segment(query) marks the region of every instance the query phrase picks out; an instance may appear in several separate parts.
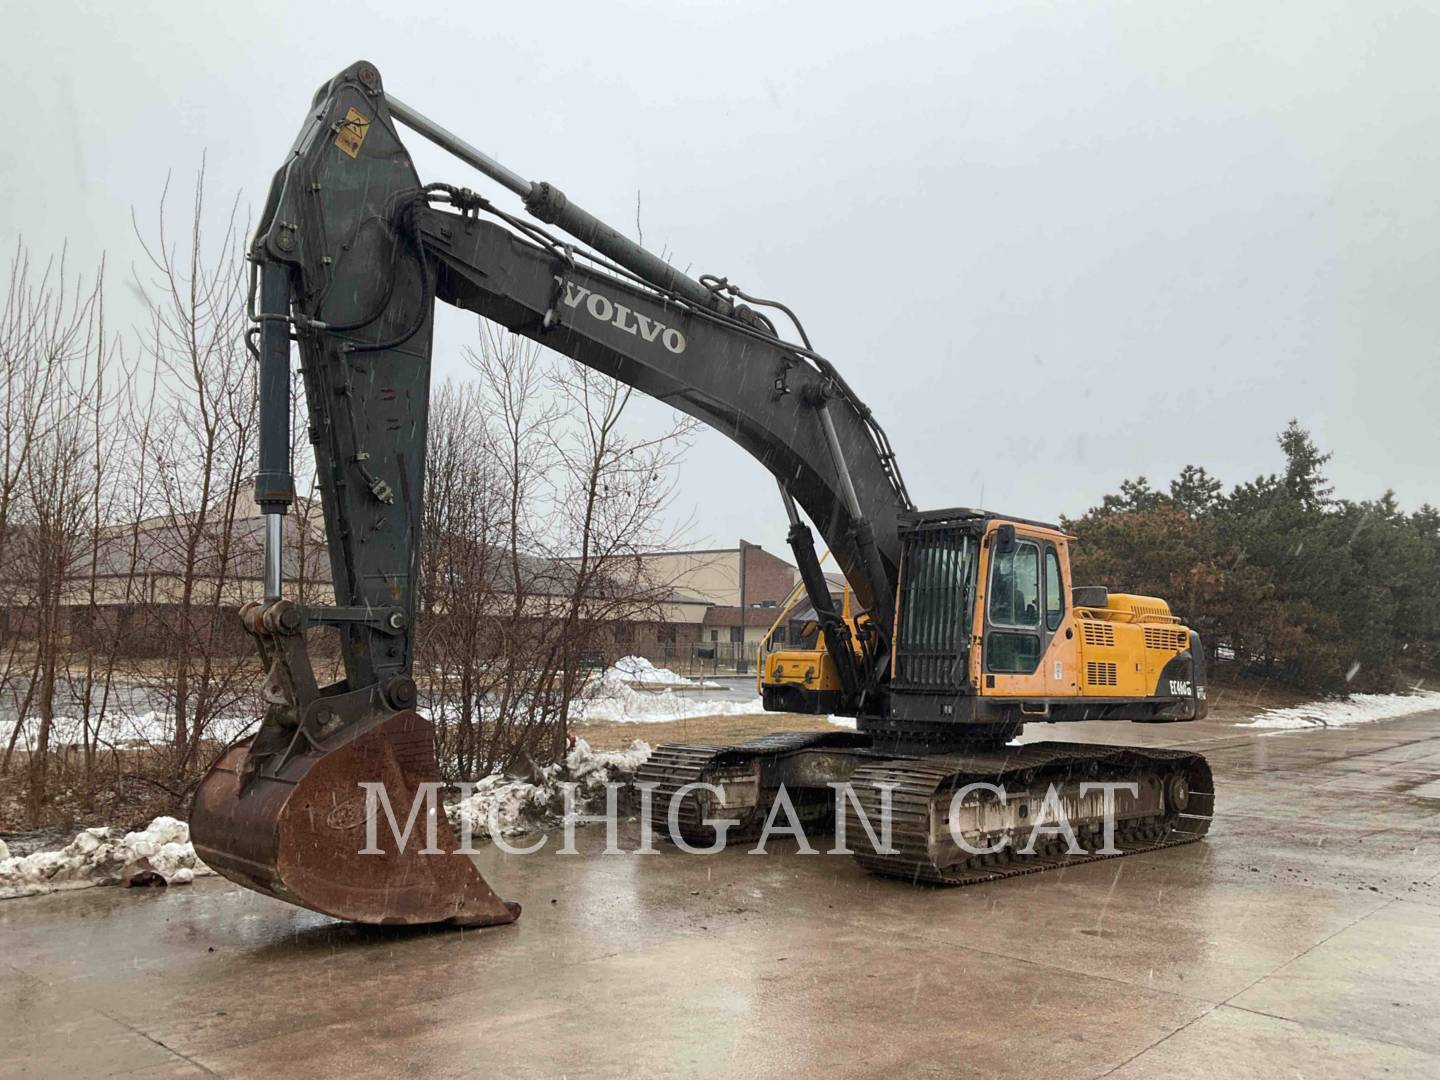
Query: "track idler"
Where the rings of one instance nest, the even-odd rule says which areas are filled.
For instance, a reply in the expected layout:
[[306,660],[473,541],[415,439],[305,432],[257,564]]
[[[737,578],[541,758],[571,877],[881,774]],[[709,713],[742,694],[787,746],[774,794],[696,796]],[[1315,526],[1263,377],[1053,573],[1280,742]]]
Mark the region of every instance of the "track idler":
[[[258,748],[273,742],[273,731],[229,750],[211,769],[197,791],[189,823],[196,854],[210,867],[242,886],[336,918],[368,924],[447,924],[459,926],[493,926],[512,922],[520,915],[520,905],[500,899],[458,847],[433,787],[434,802],[420,808],[402,848],[382,806],[375,811],[377,847],[385,854],[362,854],[368,842],[367,820],[380,801],[361,785],[382,783],[401,833],[424,783],[438,783],[432,724],[412,710],[373,713],[329,740],[303,740],[303,751],[279,753]],[[437,843],[425,854],[431,834]]]

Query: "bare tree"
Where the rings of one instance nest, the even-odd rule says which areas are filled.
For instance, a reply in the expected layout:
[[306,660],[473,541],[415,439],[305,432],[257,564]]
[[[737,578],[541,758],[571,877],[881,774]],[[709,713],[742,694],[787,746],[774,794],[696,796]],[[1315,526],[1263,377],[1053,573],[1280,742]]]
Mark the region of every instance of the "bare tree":
[[559,419],[555,402],[545,397],[546,377],[538,350],[498,330],[490,330],[471,359],[479,377],[472,382],[442,386],[433,396],[427,460],[427,505],[422,544],[421,597],[417,660],[447,763],[461,775],[482,774],[520,759],[534,749],[532,731],[552,710],[537,697],[535,658],[543,657],[544,589],[538,582],[546,567],[538,557],[554,506],[549,481],[558,462],[547,433]]
[[35,647],[35,660],[32,697],[37,725],[29,760],[27,816],[37,823],[46,797],[51,736],[56,717],[57,691],[66,675],[69,590],[86,547],[88,519],[85,493],[90,484],[88,473],[90,459],[82,425],[68,421],[51,428],[36,443],[20,490],[22,527],[16,543],[22,565],[27,569]]
[[659,521],[688,421],[644,441],[625,437],[622,422],[630,392],[608,379],[547,354],[536,345],[497,329],[487,329],[470,359],[478,377],[473,382],[444,385],[432,395],[416,670],[437,723],[443,759],[460,775],[481,774],[535,757],[554,757],[563,751],[571,703],[612,642],[617,623],[661,617],[669,586],[644,579],[637,553],[667,540],[659,534]]
[[243,347],[246,289],[242,226],[233,203],[218,243],[211,249],[205,240],[205,172],[203,163],[196,176],[185,238],[177,244],[167,212],[168,181],[161,199],[153,241],[141,239],[150,261],[150,275],[136,283],[146,297],[150,322],[142,344],[157,376],[156,414],[149,430],[149,456],[154,465],[154,527],[146,531],[151,550],[146,561],[165,570],[152,581],[150,626],[170,667],[157,680],[173,722],[173,745],[181,760],[188,763],[214,717],[249,693],[250,657],[238,655],[227,635],[227,618],[240,601],[236,580],[241,560],[253,553],[237,550],[235,525],[252,472],[257,399],[254,369]]
[[432,393],[422,539],[415,672],[429,691],[431,709],[439,717],[440,754],[463,776],[477,771],[482,737],[482,703],[489,690],[497,651],[492,635],[506,515],[505,493],[497,478],[492,427],[487,412],[487,402],[478,384],[445,382]]
[[676,534],[662,535],[661,519],[671,497],[674,471],[698,424],[693,419],[677,416],[668,427],[645,439],[629,437],[622,423],[633,389],[580,364],[555,365],[550,380],[571,419],[554,438],[564,487],[557,514],[561,528],[552,533],[570,575],[566,607],[546,666],[558,683],[560,708],[553,752],[558,754],[567,734],[570,705],[587,675],[585,660],[601,655],[618,625],[663,620],[673,583],[649,575],[640,556],[645,551],[675,545]]
[[[127,428],[116,422],[118,412],[135,408],[133,371],[128,368],[117,341],[107,330],[103,308],[103,262],[97,289],[94,332],[87,352],[92,359],[83,369],[75,389],[75,435],[89,457],[84,473],[89,486],[84,501],[83,551],[75,571],[76,582],[67,589],[71,630],[67,655],[68,695],[77,708],[84,772],[82,790],[88,800],[94,794],[96,757],[115,685],[121,640],[118,623],[112,625],[105,616],[114,610],[110,582],[118,568],[111,521],[121,508],[142,461],[132,463]],[[134,576],[133,552],[122,581]]]
[[106,348],[100,302],[103,269],[88,286],[79,280],[67,287],[64,260],[49,264],[37,280],[32,276],[27,252],[21,245],[13,258],[5,308],[0,317],[0,352],[6,393],[0,411],[5,446],[0,485],[0,575],[7,641],[0,677],[13,720],[0,772],[8,772],[17,744],[24,735],[28,762],[26,815],[37,822],[47,798],[51,738],[56,718],[57,690],[63,692],[67,674],[71,585],[93,532],[88,493],[95,491],[93,435],[83,404],[103,395],[101,374]]

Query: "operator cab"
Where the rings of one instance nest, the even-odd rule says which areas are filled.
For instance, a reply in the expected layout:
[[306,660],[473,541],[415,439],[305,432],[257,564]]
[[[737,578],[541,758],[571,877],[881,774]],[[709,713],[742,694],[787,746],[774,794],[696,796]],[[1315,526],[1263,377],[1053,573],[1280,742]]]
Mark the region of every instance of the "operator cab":
[[[760,647],[759,686],[767,710],[859,715],[861,729],[883,738],[939,743],[970,737],[994,740],[1032,721],[1108,719],[1154,722],[1196,719],[1205,714],[1204,658],[1197,634],[1182,625],[1160,598],[1111,593],[1102,587],[1075,587],[1071,575],[1068,536],[1056,526],[965,508],[907,515],[900,523],[901,556],[896,618],[882,690],[864,708],[847,699],[824,633],[807,626],[815,642],[790,643],[804,598],[797,590]],[[875,640],[847,587],[841,609],[857,667],[876,670],[876,658],[864,656],[864,642]]]
[[1068,536],[1053,524],[999,516],[981,510],[955,509],[911,515],[901,523],[902,558],[890,688],[890,717],[897,727],[929,723],[992,725],[1068,719],[1189,720],[1204,715],[1204,663],[1198,635],[1182,625],[1159,598],[1110,593],[1102,588],[1076,588],[1071,577]]

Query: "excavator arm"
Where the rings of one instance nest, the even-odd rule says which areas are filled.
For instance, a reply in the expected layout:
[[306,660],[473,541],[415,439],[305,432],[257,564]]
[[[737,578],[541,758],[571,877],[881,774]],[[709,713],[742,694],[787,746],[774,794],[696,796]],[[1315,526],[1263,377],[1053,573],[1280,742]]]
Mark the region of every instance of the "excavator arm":
[[[431,726],[418,712],[411,670],[435,299],[469,310],[686,412],[724,433],[764,465],[777,480],[803,582],[833,648],[850,711],[885,682],[899,559],[898,519],[912,508],[883,432],[833,367],[806,345],[784,342],[757,302],[721,280],[689,278],[576,206],[551,184],[528,182],[384,92],[375,67],[360,61],[321,88],[285,163],[276,174],[252,248],[252,344],[260,364],[261,442],[255,496],[265,517],[265,599],[241,610],[266,665],[266,715],[255,738],[224,756],[198,791],[191,826],[205,861],[242,884],[327,913],[362,921],[495,923],[513,920],[519,909],[498,900],[463,857],[419,856],[423,836],[382,858],[358,856],[360,830],[375,819],[380,799],[401,816],[438,785]],[[300,606],[282,596],[282,521],[294,491],[290,459],[290,342],[297,342],[337,604]],[[399,120],[522,196],[531,218],[512,216],[469,189],[421,182],[396,128]],[[867,612],[873,638],[853,651],[798,508],[814,522]],[[305,647],[305,631],[316,626],[338,630],[345,678],[320,687]]]

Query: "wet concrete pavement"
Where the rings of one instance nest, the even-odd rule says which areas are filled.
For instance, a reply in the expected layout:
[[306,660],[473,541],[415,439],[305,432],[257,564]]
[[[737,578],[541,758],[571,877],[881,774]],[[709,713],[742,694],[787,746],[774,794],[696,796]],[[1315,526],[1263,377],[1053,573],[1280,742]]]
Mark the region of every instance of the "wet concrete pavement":
[[1031,737],[1184,744],[1209,755],[1217,775],[1218,821],[1205,843],[961,890],[925,889],[868,877],[843,856],[801,856],[777,840],[770,854],[603,856],[604,829],[581,830],[578,856],[555,856],[561,838],[552,835],[542,856],[481,856],[487,879],[527,908],[516,926],[474,932],[403,932],[343,926],[211,879],[163,892],[105,889],[0,903],[0,1075],[599,1076],[881,1074],[1022,1077],[1440,1076],[1440,752],[1440,712],[1352,729],[1272,734],[1214,725],[1031,728]]

